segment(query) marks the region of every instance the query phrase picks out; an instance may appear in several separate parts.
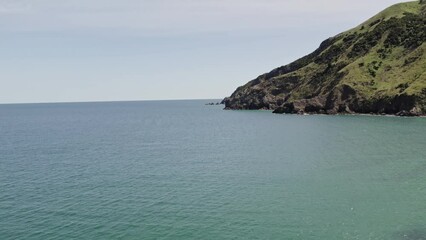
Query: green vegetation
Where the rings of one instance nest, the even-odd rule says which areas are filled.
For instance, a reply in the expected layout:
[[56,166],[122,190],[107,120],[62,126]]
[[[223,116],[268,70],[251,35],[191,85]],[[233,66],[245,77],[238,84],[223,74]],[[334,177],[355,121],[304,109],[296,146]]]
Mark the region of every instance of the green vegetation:
[[261,76],[236,90],[231,97],[224,99],[227,109],[272,109],[278,112],[283,112],[350,113],[354,112],[363,113],[377,113],[411,115],[426,115],[426,3],[417,1],[394,5],[355,28],[324,41],[316,51],[288,65],[281,67]]

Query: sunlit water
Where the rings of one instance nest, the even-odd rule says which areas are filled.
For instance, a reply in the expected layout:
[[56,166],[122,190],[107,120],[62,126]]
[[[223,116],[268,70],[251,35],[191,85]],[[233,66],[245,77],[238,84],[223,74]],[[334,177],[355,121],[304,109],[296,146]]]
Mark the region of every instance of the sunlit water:
[[265,111],[223,111],[221,106],[204,106],[208,101],[163,101],[154,102],[0,105],[0,239],[285,239],[426,239],[426,119],[368,116],[320,116],[275,115]]

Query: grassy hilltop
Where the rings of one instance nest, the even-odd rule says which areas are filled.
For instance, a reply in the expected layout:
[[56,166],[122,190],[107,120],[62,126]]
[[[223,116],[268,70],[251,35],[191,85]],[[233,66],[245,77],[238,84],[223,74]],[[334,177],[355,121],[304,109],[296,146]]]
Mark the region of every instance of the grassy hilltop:
[[223,101],[227,109],[271,109],[278,113],[366,113],[412,115],[426,115],[426,1],[416,1],[397,4],[388,8],[355,28],[324,41],[316,51],[287,65],[275,69],[268,73],[262,75],[239,88],[228,98]]

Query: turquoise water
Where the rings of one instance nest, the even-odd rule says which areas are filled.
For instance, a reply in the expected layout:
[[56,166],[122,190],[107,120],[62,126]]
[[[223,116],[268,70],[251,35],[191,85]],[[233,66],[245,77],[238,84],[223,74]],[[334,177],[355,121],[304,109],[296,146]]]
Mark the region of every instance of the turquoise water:
[[206,101],[161,101],[147,102],[0,105],[0,239],[278,239],[426,239],[426,119],[368,116],[315,116],[275,115],[265,111],[223,111],[221,106],[205,106]]

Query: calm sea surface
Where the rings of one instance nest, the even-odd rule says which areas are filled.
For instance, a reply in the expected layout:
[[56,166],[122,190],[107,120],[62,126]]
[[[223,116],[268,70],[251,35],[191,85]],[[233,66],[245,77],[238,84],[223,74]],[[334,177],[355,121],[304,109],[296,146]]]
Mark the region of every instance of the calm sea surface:
[[367,116],[313,116],[275,115],[265,111],[223,111],[221,106],[204,106],[208,101],[157,101],[140,102],[45,104],[0,105],[0,239],[92,239],[337,239],[426,239],[426,119]]

